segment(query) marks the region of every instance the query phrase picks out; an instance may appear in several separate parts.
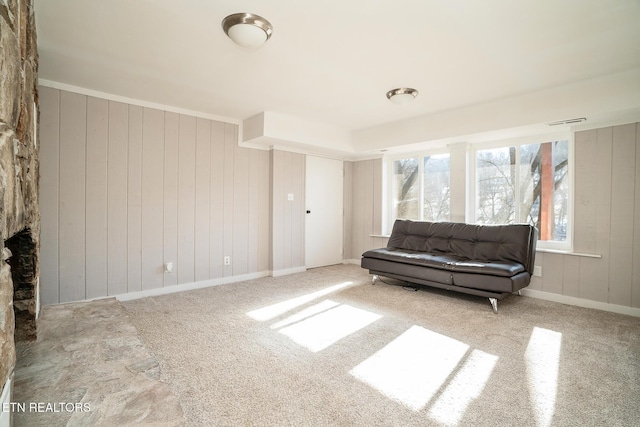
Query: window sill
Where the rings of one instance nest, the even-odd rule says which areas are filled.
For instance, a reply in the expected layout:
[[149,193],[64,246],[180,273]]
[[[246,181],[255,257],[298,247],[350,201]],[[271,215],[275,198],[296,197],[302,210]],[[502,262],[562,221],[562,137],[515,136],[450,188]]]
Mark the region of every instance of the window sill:
[[551,249],[540,248],[536,248],[536,252],[548,253],[564,255],[573,256],[592,258],[602,258],[601,254],[578,253],[575,252]]

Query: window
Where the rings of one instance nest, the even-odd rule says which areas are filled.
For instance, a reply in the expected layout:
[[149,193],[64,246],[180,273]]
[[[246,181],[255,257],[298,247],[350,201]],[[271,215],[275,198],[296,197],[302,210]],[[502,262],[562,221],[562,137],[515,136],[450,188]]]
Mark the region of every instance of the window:
[[482,224],[529,223],[534,225],[540,230],[540,241],[565,243],[564,247],[569,244],[569,141],[565,139],[538,143],[517,145],[477,150],[475,158],[475,187],[476,191],[475,204],[475,222]]
[[[516,140],[471,144],[444,154],[436,153],[387,157],[387,185],[385,219],[386,230],[390,230],[396,218],[432,221],[450,221],[452,217],[458,219],[464,218],[467,223],[490,224],[527,223],[535,225],[539,231],[539,249],[571,250],[572,153],[573,145],[569,134],[562,132],[549,136],[529,136]],[[453,200],[451,193],[451,176],[455,177]]]
[[435,221],[447,221],[450,217],[450,163],[449,154],[431,155],[419,156],[394,160],[392,164],[393,218]]

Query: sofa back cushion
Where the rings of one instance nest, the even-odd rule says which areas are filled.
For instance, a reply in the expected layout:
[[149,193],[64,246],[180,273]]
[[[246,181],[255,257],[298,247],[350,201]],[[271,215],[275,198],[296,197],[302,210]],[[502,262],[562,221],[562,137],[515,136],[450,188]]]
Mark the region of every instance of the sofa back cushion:
[[516,262],[522,264],[528,271],[533,272],[533,258],[537,236],[535,227],[525,224],[503,225],[481,225],[445,222],[430,222],[406,220],[396,220],[387,247],[426,252],[434,254],[450,254],[471,260],[486,262],[491,261]]

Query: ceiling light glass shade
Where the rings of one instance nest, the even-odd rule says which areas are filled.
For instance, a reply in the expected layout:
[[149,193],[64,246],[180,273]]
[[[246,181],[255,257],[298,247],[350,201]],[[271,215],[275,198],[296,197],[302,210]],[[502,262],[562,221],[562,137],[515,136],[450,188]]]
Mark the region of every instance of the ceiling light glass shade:
[[265,19],[257,15],[249,13],[238,13],[227,16],[222,22],[222,27],[225,32],[234,42],[240,46],[251,49],[256,49],[263,45],[271,36],[273,29],[272,25]]
[[399,88],[388,91],[386,95],[389,100],[396,104],[401,105],[406,104],[411,102],[415,99],[418,94],[418,90],[411,88]]

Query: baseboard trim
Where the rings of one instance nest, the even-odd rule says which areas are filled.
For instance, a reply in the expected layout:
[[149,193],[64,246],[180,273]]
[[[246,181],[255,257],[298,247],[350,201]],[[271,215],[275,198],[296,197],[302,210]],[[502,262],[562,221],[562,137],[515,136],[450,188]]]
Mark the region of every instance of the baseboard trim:
[[128,301],[147,297],[165,295],[185,291],[200,289],[215,286],[268,277],[270,272],[265,271],[263,272],[251,273],[208,280],[193,282],[165,287],[133,292],[129,293],[109,296],[103,298],[115,298],[120,301]]
[[292,274],[301,273],[307,271],[307,268],[304,266],[300,267],[296,267],[287,269],[277,270],[273,270],[270,275],[273,277],[278,277]]
[[522,295],[539,299],[587,308],[595,309],[626,315],[637,317],[640,317],[640,308],[631,307],[601,302],[568,296],[530,289],[522,289]]
[[360,259],[344,259],[342,263],[345,264],[360,265],[361,261]]

